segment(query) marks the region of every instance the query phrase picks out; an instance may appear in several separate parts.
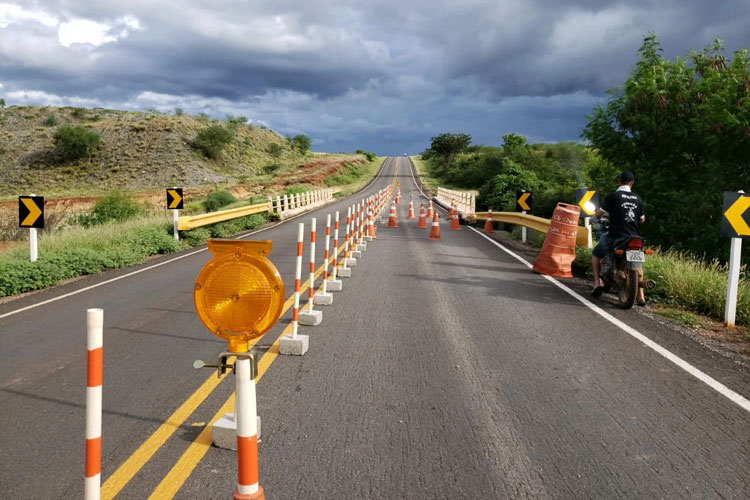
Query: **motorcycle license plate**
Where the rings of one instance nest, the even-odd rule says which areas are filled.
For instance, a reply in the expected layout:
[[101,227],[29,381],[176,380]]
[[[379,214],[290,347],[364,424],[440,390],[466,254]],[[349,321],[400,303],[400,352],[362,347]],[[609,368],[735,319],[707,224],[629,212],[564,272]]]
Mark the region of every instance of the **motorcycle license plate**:
[[642,263],[645,262],[645,257],[644,252],[637,250],[628,250],[626,253],[626,258],[628,262],[638,262]]

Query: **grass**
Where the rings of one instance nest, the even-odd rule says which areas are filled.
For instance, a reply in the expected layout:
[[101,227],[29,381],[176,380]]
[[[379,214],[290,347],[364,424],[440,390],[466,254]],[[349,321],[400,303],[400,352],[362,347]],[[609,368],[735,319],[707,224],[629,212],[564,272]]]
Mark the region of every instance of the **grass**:
[[331,187],[335,186],[342,189],[336,196],[341,197],[347,196],[361,189],[376,175],[385,159],[385,157],[378,157],[373,161],[360,166],[347,164],[347,171],[330,177],[332,178],[337,177],[339,182],[335,184],[327,182],[327,186]]

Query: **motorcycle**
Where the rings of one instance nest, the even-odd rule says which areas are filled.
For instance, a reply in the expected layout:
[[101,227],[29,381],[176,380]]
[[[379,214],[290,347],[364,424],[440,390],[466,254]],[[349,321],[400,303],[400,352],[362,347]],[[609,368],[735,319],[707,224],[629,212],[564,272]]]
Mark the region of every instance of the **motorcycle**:
[[[652,280],[644,280],[643,268],[645,261],[645,256],[653,254],[652,250],[644,248],[644,240],[640,237],[625,237],[614,242],[613,250],[600,261],[600,277],[604,292],[614,291],[618,298],[619,305],[625,309],[632,308],[639,294],[639,288],[653,290],[657,284]],[[608,221],[602,219],[600,232],[608,231]]]

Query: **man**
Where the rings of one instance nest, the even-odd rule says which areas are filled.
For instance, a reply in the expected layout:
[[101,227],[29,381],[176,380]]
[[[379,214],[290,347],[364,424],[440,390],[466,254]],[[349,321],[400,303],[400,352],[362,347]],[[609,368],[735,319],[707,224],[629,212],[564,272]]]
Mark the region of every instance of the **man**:
[[[593,217],[600,218],[604,211],[609,213],[610,226],[608,233],[604,233],[592,253],[592,263],[594,278],[594,287],[592,295],[599,298],[603,291],[599,273],[600,260],[613,251],[613,245],[618,241],[626,237],[641,237],[640,223],[646,222],[641,198],[631,190],[634,183],[634,175],[628,171],[623,171],[618,178],[619,187],[616,191],[608,195]],[[644,289],[639,287],[637,304],[641,306],[645,305]]]

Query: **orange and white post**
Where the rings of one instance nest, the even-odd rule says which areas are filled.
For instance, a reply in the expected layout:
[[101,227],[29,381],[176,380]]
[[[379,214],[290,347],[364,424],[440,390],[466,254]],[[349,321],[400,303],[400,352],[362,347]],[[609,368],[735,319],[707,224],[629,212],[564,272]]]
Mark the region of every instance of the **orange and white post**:
[[367,245],[366,241],[364,240],[365,236],[365,231],[366,219],[365,214],[366,208],[366,202],[364,199],[360,204],[359,208],[358,229],[358,235],[356,249],[359,253],[366,251]]
[[328,274],[328,268],[330,264],[330,244],[331,222],[331,214],[327,214],[326,219],[325,241],[324,248],[324,259],[322,283],[321,291],[315,294],[314,300],[315,304],[324,305],[331,305],[333,301],[333,295],[327,289],[329,283]]
[[307,309],[300,312],[299,317],[299,323],[308,326],[318,326],[322,321],[322,311],[314,310],[315,284],[315,261],[316,239],[316,218],[311,218],[310,258],[309,269],[309,290]]
[[236,396],[235,403],[235,415],[236,423],[238,480],[234,495],[234,500],[258,500],[265,499],[263,489],[259,486],[258,461],[257,413],[255,380],[249,357],[238,354],[235,363]]
[[280,354],[302,355],[308,350],[309,344],[309,337],[305,335],[298,335],[301,278],[303,251],[304,227],[304,223],[298,223],[297,253],[295,271],[295,282],[294,301],[292,319],[292,331],[291,335],[286,335],[281,338],[279,346],[279,350]]
[[338,267],[339,241],[338,237],[339,231],[339,212],[336,210],[334,221],[334,246],[332,258],[332,277],[327,286],[327,290],[334,292],[342,291],[343,285],[342,281],[337,279],[339,270]]
[[356,265],[356,259],[350,257],[349,252],[350,244],[351,207],[347,207],[347,214],[345,230],[344,253],[343,264],[338,274],[342,277],[347,278],[351,277],[352,271],[349,266],[352,265],[352,266]]
[[85,459],[85,500],[100,499],[101,471],[101,443],[102,409],[103,352],[103,309],[87,309],[87,378],[86,401],[86,436]]

